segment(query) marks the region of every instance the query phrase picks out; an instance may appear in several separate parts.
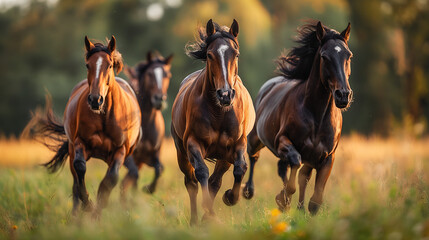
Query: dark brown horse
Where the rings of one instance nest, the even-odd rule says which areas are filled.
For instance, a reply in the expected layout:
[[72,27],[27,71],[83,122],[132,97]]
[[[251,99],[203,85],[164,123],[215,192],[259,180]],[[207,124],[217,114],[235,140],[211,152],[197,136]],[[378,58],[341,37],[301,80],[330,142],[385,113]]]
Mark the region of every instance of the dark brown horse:
[[[321,204],[326,182],[330,174],[334,161],[336,148],[340,139],[342,124],[342,115],[341,111],[348,108],[352,99],[352,93],[348,81],[350,73],[350,61],[352,54],[348,47],[350,24],[341,34],[324,26],[319,22],[303,26],[299,31],[298,47],[293,48],[287,56],[279,59],[279,69],[283,75],[271,79],[262,86],[255,103],[256,107],[256,123],[248,138],[248,151],[251,165],[249,179],[243,191],[243,196],[249,199],[254,195],[253,170],[255,163],[259,157],[260,150],[266,145],[272,153],[280,159],[278,163],[278,173],[284,184],[284,189],[275,197],[280,210],[289,208],[292,195],[296,190],[295,184],[297,171],[303,162],[303,166],[299,172],[299,208],[303,208],[306,185],[311,176],[312,168],[317,170],[314,193],[309,202],[308,209],[312,214],[316,214]],[[290,177],[286,176],[290,169]]]
[[36,115],[31,123],[36,135],[47,136],[61,141],[57,147],[57,153],[45,166],[53,172],[57,171],[65,162],[70,155],[70,169],[74,179],[73,186],[73,213],[76,214],[81,200],[83,204],[82,208],[89,211],[93,208],[86,189],[84,179],[86,171],[86,163],[91,157],[100,158],[108,164],[108,170],[98,189],[97,206],[94,216],[98,216],[106,205],[111,191],[118,181],[118,172],[123,163],[125,158],[131,154],[141,135],[141,115],[138,103],[134,92],[127,82],[119,78],[115,78],[114,70],[120,72],[122,68],[122,57],[116,50],[116,41],[113,35],[107,46],[100,43],[93,43],[85,36],[87,79],[80,82],[73,89],[64,113],[64,125],[56,121],[51,109],[46,116]]
[[[233,163],[234,184],[232,189],[227,190],[223,196],[224,203],[229,206],[233,205],[238,201],[241,182],[247,169],[247,165],[244,158],[247,142],[247,135],[253,126],[255,115],[251,98],[238,74],[238,63],[239,47],[237,39],[239,28],[238,23],[234,20],[230,29],[218,25],[209,20],[206,27],[199,30],[199,38],[195,44],[188,46],[187,54],[194,58],[206,61],[206,67],[187,76],[183,81],[173,105],[171,130],[176,146],[179,166],[185,177],[185,185],[190,196],[191,214],[191,224],[195,224],[198,218],[196,202],[199,182],[201,186],[203,195],[203,208],[205,212],[203,219],[214,217],[213,201],[221,185],[223,175]],[[204,161],[206,158],[216,162],[214,173],[209,177],[209,171]]]
[[136,187],[139,173],[138,172],[142,165],[147,164],[155,169],[155,176],[151,184],[144,187],[143,190],[149,193],[153,193],[156,188],[157,181],[164,168],[159,159],[161,146],[165,135],[165,125],[161,110],[166,106],[167,92],[171,76],[170,68],[173,55],[171,55],[165,59],[161,56],[154,56],[153,52],[148,52],[146,61],[139,63],[136,67],[132,68],[126,67],[125,72],[129,78],[132,86],[137,94],[137,98],[139,103],[142,114],[142,121],[141,126],[144,133],[143,137],[137,145],[133,155],[127,158],[124,164],[129,170],[122,183],[123,196],[128,187],[132,185]]

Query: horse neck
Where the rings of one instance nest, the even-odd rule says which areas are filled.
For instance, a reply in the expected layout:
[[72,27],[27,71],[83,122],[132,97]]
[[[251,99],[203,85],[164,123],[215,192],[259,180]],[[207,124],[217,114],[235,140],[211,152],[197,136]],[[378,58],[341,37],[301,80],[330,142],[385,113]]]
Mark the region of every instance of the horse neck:
[[334,103],[332,94],[330,90],[322,82],[320,71],[320,65],[321,63],[320,58],[320,53],[318,52],[315,57],[313,63],[310,74],[307,80],[306,85],[305,91],[304,106],[309,109],[317,121],[322,121],[323,119],[333,106]]
[[154,118],[156,115],[157,109],[153,107],[151,100],[151,96],[149,93],[143,92],[137,95],[139,106],[141,110],[142,120],[142,124],[154,119]]
[[119,84],[116,80],[115,75],[112,73],[111,73],[108,93],[106,97],[106,103],[105,101],[106,107],[105,106],[106,116],[109,115],[110,112],[115,110],[117,108],[119,109],[121,105],[119,101],[121,100],[120,95],[121,88]]
[[201,74],[199,83],[201,84],[201,94],[211,100],[212,100],[212,98],[211,94],[213,94],[216,90],[212,82],[212,80],[208,70],[207,67],[203,70],[203,73],[205,74]]

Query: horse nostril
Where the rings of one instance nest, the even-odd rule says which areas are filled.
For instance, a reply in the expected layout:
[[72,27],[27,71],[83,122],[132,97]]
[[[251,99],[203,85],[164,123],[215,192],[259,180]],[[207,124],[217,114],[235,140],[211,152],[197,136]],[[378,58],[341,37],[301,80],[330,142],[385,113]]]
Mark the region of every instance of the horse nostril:
[[98,104],[101,105],[102,105],[104,100],[102,96],[99,96],[98,100]]
[[230,95],[231,97],[232,100],[235,96],[236,92],[233,88]]
[[88,104],[90,104],[90,106],[92,102],[92,98],[91,95],[88,95],[88,99],[86,100],[88,100]]
[[339,99],[341,99],[343,95],[340,90],[336,90],[335,93],[335,97]]
[[345,91],[344,93],[344,97],[348,99],[350,96],[350,91]]
[[217,90],[216,93],[218,98],[222,98],[222,91],[221,90]]

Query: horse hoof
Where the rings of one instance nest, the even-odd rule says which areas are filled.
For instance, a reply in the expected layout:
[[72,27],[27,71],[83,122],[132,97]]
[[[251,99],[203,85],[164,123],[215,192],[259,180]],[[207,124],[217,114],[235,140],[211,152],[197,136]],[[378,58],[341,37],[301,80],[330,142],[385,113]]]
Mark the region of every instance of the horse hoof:
[[204,223],[220,223],[220,221],[218,217],[213,213],[205,213],[202,217],[201,222]]
[[297,208],[298,210],[304,213],[305,213],[305,210],[304,203],[298,203]]
[[189,224],[191,226],[197,226],[197,218],[193,218],[191,217]]
[[243,189],[243,190],[242,194],[244,198],[250,200],[254,195],[254,188],[253,186],[249,186],[247,183]]
[[321,204],[315,202],[310,200],[309,204],[308,205],[308,209],[311,215],[313,215],[313,216],[317,214],[320,208]]
[[151,186],[152,185],[148,185],[143,187],[143,192],[150,194],[153,194],[155,191],[155,187]]
[[290,200],[288,201],[284,191],[283,189],[276,197],[275,199],[278,206],[278,209],[283,212],[289,210],[290,206]]
[[98,221],[100,220],[101,216],[101,210],[98,210],[98,209],[94,211],[92,215],[92,219]]
[[92,202],[93,201],[89,201],[86,203],[82,204],[82,210],[85,212],[92,212],[94,210],[94,206]]
[[227,190],[224,194],[222,199],[225,204],[225,205],[230,206],[236,205],[234,204],[237,203],[233,201],[233,195],[231,189],[230,189],[228,190]]

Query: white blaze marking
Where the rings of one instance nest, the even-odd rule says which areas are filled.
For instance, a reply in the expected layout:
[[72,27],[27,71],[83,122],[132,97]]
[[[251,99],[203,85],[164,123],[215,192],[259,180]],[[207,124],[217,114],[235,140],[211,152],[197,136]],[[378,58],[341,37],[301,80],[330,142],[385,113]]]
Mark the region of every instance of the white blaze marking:
[[158,67],[153,70],[155,75],[156,81],[159,89],[163,88],[162,87],[162,82],[163,76],[162,78],[163,73],[163,69],[160,67]]
[[339,46],[337,46],[334,48],[337,52],[338,54],[341,50],[341,48]]
[[218,50],[219,56],[220,54],[222,68],[224,76],[225,84],[226,87],[229,88],[229,85],[227,79],[227,74],[225,58],[225,52],[229,47],[226,45],[221,45]]
[[102,63],[102,59],[103,61],[102,57],[99,57],[96,63],[96,77],[94,78],[98,79],[99,78],[99,74]]

